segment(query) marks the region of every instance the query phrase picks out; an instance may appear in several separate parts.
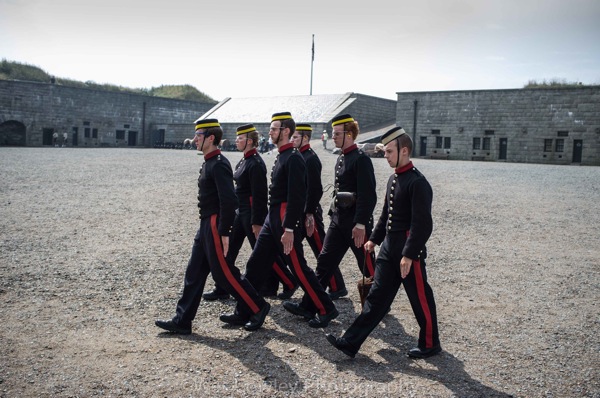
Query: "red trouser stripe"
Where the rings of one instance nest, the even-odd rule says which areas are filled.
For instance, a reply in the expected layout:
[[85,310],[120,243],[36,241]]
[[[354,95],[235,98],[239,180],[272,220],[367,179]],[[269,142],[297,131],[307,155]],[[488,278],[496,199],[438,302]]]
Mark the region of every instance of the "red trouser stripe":
[[273,262],[273,269],[283,284],[285,284],[287,288],[291,290],[292,289],[294,288],[294,283],[290,280],[277,262]]
[[415,278],[418,295],[419,299],[426,322],[425,332],[426,344],[425,348],[429,348],[433,347],[432,325],[431,314],[429,308],[425,291],[423,278],[420,260],[413,260],[412,266],[415,273]]
[[[273,268],[275,272],[278,276],[281,281],[289,288],[287,289],[292,289],[294,288],[294,284],[287,276],[283,271],[280,266],[280,265],[275,262],[273,264]],[[253,199],[252,196],[249,197],[250,203],[251,207]]]
[[[324,306],[321,302],[316,293],[312,287],[309,283],[300,265],[294,246],[292,244],[292,249],[289,255],[291,259],[295,272],[297,278],[298,278],[300,285],[304,287],[305,291],[309,296],[317,308],[317,309],[321,315],[325,315],[326,311]],[[283,229],[283,221],[287,204],[285,202],[281,204],[280,211],[280,216]]]
[[[420,260],[413,260],[412,266],[415,276],[415,281],[419,300],[424,316],[426,320],[425,335],[425,341],[426,347],[424,348],[429,348],[433,347],[433,335],[431,315],[427,300],[421,265]],[[407,239],[409,234],[407,230]]]
[[230,284],[233,288],[241,297],[248,306],[254,313],[258,313],[260,309],[233,275],[225,259],[222,246],[222,245],[217,243],[222,241],[218,232],[216,220],[218,216],[215,214],[211,216],[211,230],[218,260],[222,271]]

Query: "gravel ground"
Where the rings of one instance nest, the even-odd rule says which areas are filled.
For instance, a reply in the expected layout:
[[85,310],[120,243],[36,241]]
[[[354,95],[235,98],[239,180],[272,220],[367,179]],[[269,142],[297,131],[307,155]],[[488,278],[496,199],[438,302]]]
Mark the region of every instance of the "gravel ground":
[[[33,148],[0,148],[0,321],[0,396],[5,397],[187,397],[191,396],[338,397],[379,396],[434,397],[600,397],[599,293],[600,289],[600,168],[414,159],[415,165],[427,176],[434,189],[434,231],[429,243],[428,275],[436,297],[443,354],[426,360],[411,360],[404,355],[416,342],[417,326],[403,291],[397,296],[391,312],[369,338],[354,360],[333,349],[324,338],[325,331],[340,334],[361,309],[354,283],[359,277],[355,261],[347,254],[342,267],[351,295],[336,302],[341,314],[326,330],[316,330],[284,311],[279,300],[270,300],[273,307],[264,327],[255,333],[222,325],[217,316],[232,309],[234,302],[202,302],[192,336],[166,335],[154,326],[154,319],[172,317],[182,287],[183,275],[197,225],[196,180],[201,158],[192,150]],[[326,153],[317,140],[313,144],[324,164],[323,182],[332,183],[335,155]],[[382,190],[391,171],[383,159],[374,159],[380,199],[375,216],[380,215]],[[237,263],[242,269],[250,250],[242,251]],[[264,155],[269,170],[275,155]],[[226,153],[234,165],[240,154]],[[306,253],[310,264],[316,264],[311,252]],[[327,194],[321,205],[327,207],[331,198]]]

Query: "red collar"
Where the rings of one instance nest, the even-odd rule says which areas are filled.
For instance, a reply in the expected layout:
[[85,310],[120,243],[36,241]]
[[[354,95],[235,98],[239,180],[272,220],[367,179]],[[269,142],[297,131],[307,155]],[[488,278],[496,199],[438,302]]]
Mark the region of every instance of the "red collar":
[[307,144],[303,146],[299,149],[301,153],[303,153],[309,149],[310,149],[310,144]]
[[244,154],[244,158],[247,158],[256,154],[257,152],[256,148],[254,148],[250,150],[245,153]]
[[213,157],[221,154],[221,151],[218,149],[204,155],[204,157],[205,161],[210,159],[213,158]]
[[293,143],[290,143],[286,144],[282,145],[284,146],[279,147],[278,152],[281,153],[293,147]]
[[412,161],[409,162],[409,163],[404,166],[400,167],[395,169],[395,173],[398,174],[404,173],[405,172],[413,168],[414,167],[412,163]]
[[357,149],[357,144],[354,144],[352,145],[344,150],[343,151],[344,156],[346,154],[347,154],[352,151],[356,149]]

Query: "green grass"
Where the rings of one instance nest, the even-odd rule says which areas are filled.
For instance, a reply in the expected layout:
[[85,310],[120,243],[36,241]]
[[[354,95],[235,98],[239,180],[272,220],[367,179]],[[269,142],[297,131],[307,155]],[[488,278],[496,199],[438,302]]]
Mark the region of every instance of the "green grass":
[[218,102],[209,96],[190,85],[162,85],[158,87],[146,88],[132,88],[109,84],[99,84],[92,81],[83,82],[66,78],[56,77],[48,73],[39,67],[24,63],[3,59],[0,63],[0,80],[15,80],[41,82],[53,82],[58,85],[80,88],[89,88],[106,91],[128,93],[140,94],[159,97],[185,100],[216,104]]

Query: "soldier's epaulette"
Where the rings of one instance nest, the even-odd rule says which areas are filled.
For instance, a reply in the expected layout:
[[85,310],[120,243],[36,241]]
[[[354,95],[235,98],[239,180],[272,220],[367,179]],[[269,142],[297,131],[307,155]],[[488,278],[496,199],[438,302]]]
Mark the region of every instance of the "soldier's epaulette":
[[410,170],[415,173],[420,177],[423,177],[424,175],[415,167],[414,167]]

